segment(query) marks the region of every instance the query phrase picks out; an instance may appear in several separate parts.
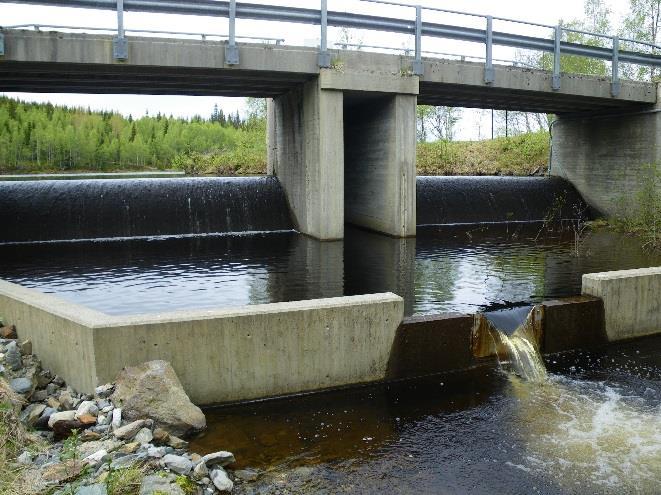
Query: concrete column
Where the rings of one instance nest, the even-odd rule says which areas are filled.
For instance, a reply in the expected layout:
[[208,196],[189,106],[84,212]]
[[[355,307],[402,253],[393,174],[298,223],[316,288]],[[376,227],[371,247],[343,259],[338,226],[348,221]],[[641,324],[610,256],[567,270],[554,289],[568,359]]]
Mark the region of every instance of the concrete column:
[[274,100],[269,106],[268,149],[268,172],[279,177],[284,188],[296,227],[300,232],[322,240],[342,239],[344,232],[344,164],[343,119],[343,92],[335,90],[321,89],[318,78]]
[[407,237],[416,235],[416,110],[417,96],[409,94],[388,94],[356,93],[345,95],[345,124],[344,128],[345,150],[345,219],[349,223],[396,237]]
[[553,126],[551,174],[566,178],[573,184],[592,208],[601,215],[612,216],[621,213],[640,186],[640,182],[647,166],[661,163],[661,113],[656,112],[660,107],[657,103],[657,107],[646,110],[615,115],[571,117],[560,117]]

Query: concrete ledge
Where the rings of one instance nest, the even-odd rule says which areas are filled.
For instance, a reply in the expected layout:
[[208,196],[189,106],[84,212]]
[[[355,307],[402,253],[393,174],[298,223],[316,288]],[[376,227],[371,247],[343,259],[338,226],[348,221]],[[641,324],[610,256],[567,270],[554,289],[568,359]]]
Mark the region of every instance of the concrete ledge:
[[614,341],[644,336],[661,332],[661,267],[648,268],[598,273],[583,275],[582,284],[582,290],[585,294],[603,298],[605,321],[605,329],[609,341]]
[[45,366],[53,370],[79,391],[90,393],[96,385],[112,381],[123,367],[155,359],[165,359],[171,363],[192,400],[201,405],[260,398],[385,379],[387,365],[396,330],[403,317],[404,303],[402,298],[390,293],[252,306],[226,310],[196,311],[129,317],[108,316],[8,282],[0,281],[0,313],[7,323],[16,325],[21,339],[32,339],[34,351]]
[[388,366],[388,378],[393,379],[427,375],[468,368],[473,364],[471,352],[471,334],[474,323],[474,316],[461,314],[441,314],[406,318],[398,328]]
[[543,332],[541,350],[544,354],[548,354],[579,349],[591,349],[607,343],[604,325],[604,305],[601,299],[589,296],[578,296],[571,298],[565,298],[558,300],[546,301],[542,303],[544,307]]

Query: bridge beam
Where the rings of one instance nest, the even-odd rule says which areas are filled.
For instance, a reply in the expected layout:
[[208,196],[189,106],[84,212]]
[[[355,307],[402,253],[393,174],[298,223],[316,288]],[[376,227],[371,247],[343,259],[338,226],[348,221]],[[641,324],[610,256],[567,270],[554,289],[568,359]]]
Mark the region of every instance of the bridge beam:
[[598,213],[605,216],[615,216],[624,213],[640,188],[642,180],[651,165],[661,170],[661,104],[636,111],[604,114],[560,117],[552,126],[552,143],[551,174],[569,179],[592,208]]

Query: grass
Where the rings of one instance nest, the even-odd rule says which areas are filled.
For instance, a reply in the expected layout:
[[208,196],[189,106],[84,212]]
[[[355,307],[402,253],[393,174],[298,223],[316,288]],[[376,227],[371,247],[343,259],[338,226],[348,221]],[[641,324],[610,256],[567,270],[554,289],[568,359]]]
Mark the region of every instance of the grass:
[[661,164],[651,164],[642,168],[637,177],[639,188],[635,194],[620,197],[620,214],[615,217],[614,224],[617,229],[640,238],[645,249],[656,251],[661,250]]
[[16,458],[25,450],[38,448],[39,446],[32,435],[24,428],[18,417],[18,412],[23,401],[9,386],[6,381],[0,378],[0,493],[4,495],[24,495],[38,493],[25,469],[16,463]]
[[493,140],[475,141],[439,141],[431,143],[418,143],[417,150],[417,175],[531,175],[546,171],[549,154],[549,136],[547,132],[541,131],[505,138],[497,138]]
[[108,495],[138,495],[140,491],[140,487],[144,477],[144,471],[142,468],[134,466],[111,471],[106,481],[107,485],[107,491]]

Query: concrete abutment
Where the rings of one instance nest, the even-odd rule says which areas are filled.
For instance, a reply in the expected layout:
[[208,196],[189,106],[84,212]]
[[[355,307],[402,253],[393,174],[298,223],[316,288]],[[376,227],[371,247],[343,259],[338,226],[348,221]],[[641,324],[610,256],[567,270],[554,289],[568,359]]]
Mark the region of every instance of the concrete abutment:
[[320,76],[285,94],[269,101],[267,113],[268,173],[277,176],[283,185],[296,227],[300,232],[321,240],[343,239],[345,222],[396,237],[410,237],[416,234],[416,131],[415,115],[418,86],[417,78],[387,75],[380,79],[375,91],[367,84],[365,76],[322,71]]

